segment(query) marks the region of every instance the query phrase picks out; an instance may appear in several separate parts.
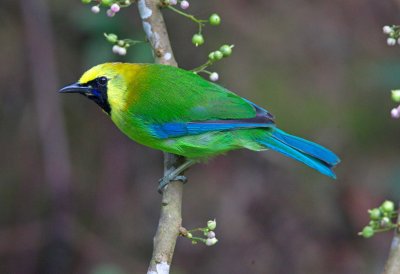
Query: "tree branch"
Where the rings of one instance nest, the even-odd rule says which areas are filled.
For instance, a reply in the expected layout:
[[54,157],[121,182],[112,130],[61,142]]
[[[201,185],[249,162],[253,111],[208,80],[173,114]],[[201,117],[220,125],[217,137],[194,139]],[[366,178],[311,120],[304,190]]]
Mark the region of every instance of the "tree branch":
[[[161,210],[159,222],[153,245],[153,253],[148,270],[148,274],[168,274],[170,267],[177,239],[182,222],[181,212],[183,188],[183,182],[176,181],[171,183],[164,189],[163,193]],[[160,0],[138,0],[139,12],[142,20],[143,28],[152,47],[154,56],[156,63],[164,64],[174,66],[178,66],[174,58],[167,31],[162,14],[160,10]],[[177,167],[185,160],[183,158],[174,154],[164,153],[164,174]]]
[[[389,257],[385,265],[384,272],[383,270],[382,274],[396,274],[400,273],[400,228],[396,228],[395,230],[395,234],[392,240],[389,256]],[[397,223],[400,223],[400,205],[399,203],[398,210],[398,216]]]

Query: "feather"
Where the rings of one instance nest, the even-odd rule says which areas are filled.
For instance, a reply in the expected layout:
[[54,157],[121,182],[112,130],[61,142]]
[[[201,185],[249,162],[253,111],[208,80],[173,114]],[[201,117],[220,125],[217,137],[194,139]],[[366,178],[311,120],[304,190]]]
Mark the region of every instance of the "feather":
[[335,179],[336,179],[335,173],[331,170],[331,166],[322,161],[311,156],[309,156],[294,148],[285,144],[286,143],[270,136],[265,139],[258,141],[262,144],[271,149],[281,153],[289,157],[299,161],[318,171],[323,174]]
[[325,163],[330,166],[334,166],[338,164],[340,160],[334,153],[327,149],[317,144],[295,136],[288,134],[281,130],[276,128],[272,134],[273,137],[283,143],[303,153],[313,157]]
[[[276,126],[270,121],[265,121],[265,119],[251,118],[252,119],[232,120],[218,120],[198,122],[178,123],[166,123],[159,125],[160,124],[151,126],[152,131],[154,136],[161,139],[171,138],[192,135],[196,135],[213,131],[221,131],[242,129],[251,128],[266,128]],[[261,120],[261,122],[257,121]]]

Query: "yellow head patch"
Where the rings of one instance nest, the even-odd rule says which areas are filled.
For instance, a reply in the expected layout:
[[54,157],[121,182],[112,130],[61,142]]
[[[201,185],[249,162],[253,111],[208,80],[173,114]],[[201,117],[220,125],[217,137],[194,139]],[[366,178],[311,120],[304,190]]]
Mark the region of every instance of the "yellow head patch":
[[126,101],[129,94],[129,88],[134,80],[137,73],[140,69],[141,65],[137,64],[121,63],[106,63],[95,66],[84,73],[81,77],[78,82],[81,84],[85,84],[97,78],[102,77],[106,77],[108,80],[107,87],[107,91],[108,101],[112,109],[122,109],[126,108]]

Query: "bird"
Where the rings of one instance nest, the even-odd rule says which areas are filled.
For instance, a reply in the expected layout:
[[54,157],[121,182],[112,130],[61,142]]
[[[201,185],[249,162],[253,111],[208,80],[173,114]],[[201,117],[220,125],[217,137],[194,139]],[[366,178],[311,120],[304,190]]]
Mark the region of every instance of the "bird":
[[273,150],[301,162],[327,176],[336,179],[333,168],[341,161],[336,154],[320,145],[285,132],[276,126],[275,117],[265,109],[217,84],[205,79],[194,72],[171,66],[159,64],[123,63],[116,62],[99,64],[84,72],[77,82],[66,86],[59,90],[60,93],[79,93],[93,101],[110,117],[112,121],[123,133],[136,142],[154,149],[182,156],[186,159],[180,166],[168,172],[159,182],[159,192],[171,181],[177,180],[186,181],[182,173],[194,164],[229,151],[243,148],[255,151]]

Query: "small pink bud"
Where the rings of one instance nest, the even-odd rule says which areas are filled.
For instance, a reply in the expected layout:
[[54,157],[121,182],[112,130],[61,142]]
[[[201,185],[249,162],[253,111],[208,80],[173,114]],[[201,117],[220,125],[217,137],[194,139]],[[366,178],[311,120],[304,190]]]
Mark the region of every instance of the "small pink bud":
[[219,77],[218,73],[214,72],[210,74],[209,79],[214,82],[217,81],[218,81]]
[[177,0],[169,0],[169,4],[172,5],[176,5],[177,4]]
[[118,54],[122,56],[126,55],[127,51],[127,49],[123,47],[120,47],[118,51]]
[[100,7],[98,6],[92,6],[91,9],[92,12],[96,14],[100,12]]
[[400,119],[400,106],[396,108],[394,108],[391,110],[391,114],[392,118],[398,119],[399,117]]
[[114,12],[115,13],[119,12],[120,10],[120,6],[117,4],[115,3],[111,5],[110,10]]
[[396,39],[390,37],[388,38],[387,39],[387,45],[392,46],[396,45]]
[[113,17],[115,14],[115,12],[110,9],[109,8],[106,12],[107,16],[109,17]]
[[190,5],[188,1],[184,0],[182,1],[181,1],[180,5],[182,9],[186,9],[189,8],[189,4]]
[[119,53],[120,46],[116,45],[115,44],[112,48],[112,52],[116,54],[120,54]]
[[216,238],[208,238],[205,243],[207,246],[211,246],[215,245],[218,241],[218,239]]
[[389,25],[388,27],[387,25],[383,27],[383,33],[388,34],[392,33],[393,31],[393,30]]

